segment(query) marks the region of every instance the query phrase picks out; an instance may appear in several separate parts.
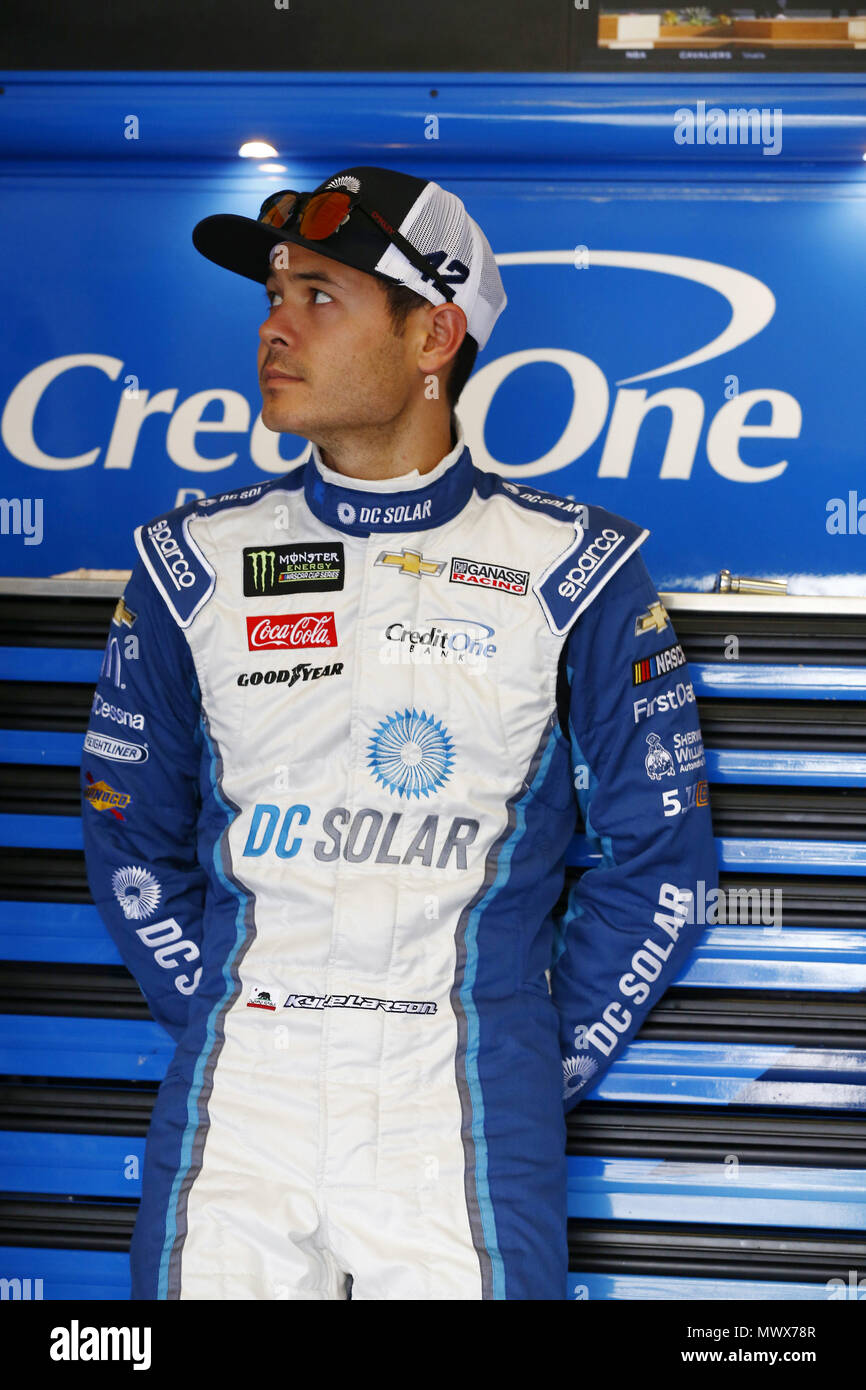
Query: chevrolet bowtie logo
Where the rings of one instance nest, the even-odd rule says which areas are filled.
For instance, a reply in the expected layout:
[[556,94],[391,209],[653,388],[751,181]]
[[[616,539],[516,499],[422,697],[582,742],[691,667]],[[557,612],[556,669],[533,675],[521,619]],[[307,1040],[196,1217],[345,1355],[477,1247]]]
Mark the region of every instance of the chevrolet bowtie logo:
[[112,621],[117,624],[132,627],[137,618],[137,614],[128,608],[125,603],[122,596],[118,601],[114,610]]
[[669,622],[669,617],[661,601],[656,601],[650,605],[648,609],[636,618],[634,632],[636,636],[654,630],[660,632]]
[[423,575],[438,576],[445,567],[446,561],[438,562],[425,559],[419,551],[403,548],[400,553],[381,551],[375,562],[376,565],[397,566],[401,573],[414,575],[419,578]]

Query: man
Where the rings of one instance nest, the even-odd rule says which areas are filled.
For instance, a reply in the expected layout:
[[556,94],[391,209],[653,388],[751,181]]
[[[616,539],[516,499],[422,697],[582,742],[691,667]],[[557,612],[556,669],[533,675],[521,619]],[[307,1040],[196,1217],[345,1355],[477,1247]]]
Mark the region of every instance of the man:
[[[310,456],[281,476],[173,510],[136,529],[139,560],[114,616],[83,758],[85,844],[92,895],[154,1015],[178,1043],[154,1109],[132,1255],[134,1298],[564,1299],[567,1279],[565,1115],[616,1063],[702,933],[689,918],[689,895],[718,875],[696,705],[683,654],[638,550],[649,532],[616,515],[475,469],[452,404],[507,299],[488,242],[459,199],[431,181],[364,166],[340,172],[309,195],[273,194],[256,220],[220,214],[197,225],[193,242],[211,260],[265,284],[269,310],[258,351],[265,425],[311,438]],[[571,890],[567,911],[556,912],[580,806],[595,864]],[[118,818],[86,795],[99,782],[130,798]]]

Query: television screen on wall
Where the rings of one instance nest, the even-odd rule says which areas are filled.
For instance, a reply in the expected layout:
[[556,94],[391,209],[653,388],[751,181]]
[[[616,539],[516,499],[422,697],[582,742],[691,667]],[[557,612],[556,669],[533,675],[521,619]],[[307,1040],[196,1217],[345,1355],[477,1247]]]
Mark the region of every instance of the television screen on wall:
[[726,71],[735,70],[850,71],[866,67],[866,3],[845,7],[817,7],[799,0],[754,0],[748,7],[727,5],[722,0],[696,5],[627,3],[622,0],[588,0],[582,5],[575,3],[575,24],[578,31],[579,68],[590,70]]

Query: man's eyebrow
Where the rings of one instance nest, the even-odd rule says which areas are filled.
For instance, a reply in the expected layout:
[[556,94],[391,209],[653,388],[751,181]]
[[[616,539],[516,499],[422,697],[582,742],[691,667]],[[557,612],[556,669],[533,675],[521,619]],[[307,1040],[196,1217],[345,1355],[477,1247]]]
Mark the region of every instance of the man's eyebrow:
[[[341,289],[346,288],[343,284],[326,273],[317,271],[288,271],[287,275],[290,280],[320,281]],[[276,276],[272,271],[265,282],[266,287],[273,283],[276,288],[277,284]]]

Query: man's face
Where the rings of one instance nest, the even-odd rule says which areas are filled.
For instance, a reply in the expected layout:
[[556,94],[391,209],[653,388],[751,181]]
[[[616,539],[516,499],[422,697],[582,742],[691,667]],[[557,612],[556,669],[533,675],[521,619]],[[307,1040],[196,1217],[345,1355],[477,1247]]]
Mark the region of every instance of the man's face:
[[[418,375],[411,354],[418,335],[395,336],[387,310],[384,286],[374,277],[292,243],[284,243],[274,252],[274,267],[264,286],[271,308],[259,331],[258,372],[263,399],[262,420],[267,428],[316,440],[336,430],[388,422],[404,407]],[[268,378],[268,372],[283,372],[293,379]]]

